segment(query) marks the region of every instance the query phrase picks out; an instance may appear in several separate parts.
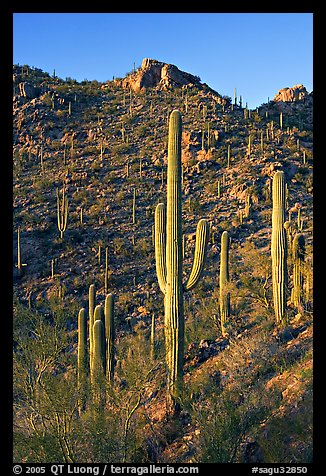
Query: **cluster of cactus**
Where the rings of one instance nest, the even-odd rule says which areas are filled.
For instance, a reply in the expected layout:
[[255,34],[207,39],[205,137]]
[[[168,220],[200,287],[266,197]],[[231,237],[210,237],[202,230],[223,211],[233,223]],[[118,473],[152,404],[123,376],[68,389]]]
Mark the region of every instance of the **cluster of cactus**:
[[178,401],[182,392],[183,382],[184,326],[184,293],[190,290],[198,283],[203,269],[209,235],[209,225],[207,219],[201,219],[197,225],[195,254],[192,269],[188,280],[185,284],[182,282],[183,272],[182,243],[182,209],[181,186],[181,145],[182,123],[180,111],[175,110],[170,114],[168,144],[167,198],[167,207],[162,203],[158,204],[155,211],[155,247],[156,269],[159,286],[164,296],[165,315],[164,321],[167,373],[167,412],[174,413],[178,407]]
[[272,212],[272,231],[271,246],[272,268],[273,299],[276,322],[281,325],[286,325],[287,321],[286,303],[287,301],[287,242],[286,231],[284,226],[285,220],[285,180],[283,171],[277,171],[273,177],[272,198],[273,205]]
[[104,310],[102,305],[95,305],[95,287],[92,283],[89,288],[89,318],[88,322],[89,338],[89,350],[87,347],[87,323],[86,312],[84,308],[79,311],[78,322],[78,384],[81,396],[79,408],[85,408],[87,390],[89,384],[88,375],[90,374],[91,391],[93,395],[94,401],[98,404],[102,403],[105,396],[105,390],[103,386],[106,380],[110,382],[114,381],[114,341],[115,337],[114,320],[114,296],[111,294],[107,294],[105,299]]

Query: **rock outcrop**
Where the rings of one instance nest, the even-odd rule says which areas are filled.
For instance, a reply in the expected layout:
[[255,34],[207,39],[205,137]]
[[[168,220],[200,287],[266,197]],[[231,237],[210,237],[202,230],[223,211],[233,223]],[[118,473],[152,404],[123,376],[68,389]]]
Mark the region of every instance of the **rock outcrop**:
[[280,89],[274,98],[274,101],[291,102],[302,101],[306,99],[306,98],[309,94],[306,89],[302,84],[299,84],[292,87],[288,87]]
[[179,70],[175,65],[169,64],[152,59],[146,58],[142,62],[141,68],[125,78],[121,80],[115,80],[118,84],[127,89],[131,88],[135,92],[141,92],[149,88],[157,87],[164,90],[176,86],[181,87],[188,84],[200,85],[200,78],[189,73]]

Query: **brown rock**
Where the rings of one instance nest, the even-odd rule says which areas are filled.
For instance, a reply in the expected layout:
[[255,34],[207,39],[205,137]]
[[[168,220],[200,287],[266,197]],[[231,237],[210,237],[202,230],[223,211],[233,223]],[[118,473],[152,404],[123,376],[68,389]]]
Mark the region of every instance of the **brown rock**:
[[133,73],[121,80],[115,80],[119,85],[126,89],[130,88],[136,92],[142,91],[148,88],[158,87],[161,89],[168,89],[173,86],[182,86],[188,84],[199,84],[201,79],[189,73],[179,70],[176,66],[162,62],[153,59],[145,58],[142,62],[141,68],[137,71]]
[[305,99],[307,97],[308,93],[306,89],[302,84],[299,84],[289,88],[287,87],[282,89],[278,91],[274,98],[274,101],[290,102],[301,101]]

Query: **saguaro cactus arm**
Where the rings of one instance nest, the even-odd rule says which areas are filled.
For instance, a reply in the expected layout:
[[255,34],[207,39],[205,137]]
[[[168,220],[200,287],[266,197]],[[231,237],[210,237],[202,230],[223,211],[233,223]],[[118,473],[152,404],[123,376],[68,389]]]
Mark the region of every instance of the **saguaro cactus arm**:
[[201,219],[198,223],[197,227],[196,236],[196,243],[195,248],[194,259],[192,269],[189,277],[184,287],[184,291],[188,291],[195,287],[197,284],[203,271],[206,253],[208,240],[209,240],[209,222],[205,219]]
[[112,381],[114,377],[114,340],[115,336],[114,321],[114,294],[107,294],[105,301],[104,309],[105,323],[105,330],[106,344],[107,356],[106,354],[107,363],[106,367],[107,377],[109,381]]
[[87,338],[87,323],[85,309],[81,308],[78,315],[78,378],[81,379],[83,374],[86,372]]
[[155,249],[156,269],[159,286],[164,295],[166,291],[166,273],[167,275],[166,266],[166,218],[165,205],[161,203],[157,205],[155,212]]

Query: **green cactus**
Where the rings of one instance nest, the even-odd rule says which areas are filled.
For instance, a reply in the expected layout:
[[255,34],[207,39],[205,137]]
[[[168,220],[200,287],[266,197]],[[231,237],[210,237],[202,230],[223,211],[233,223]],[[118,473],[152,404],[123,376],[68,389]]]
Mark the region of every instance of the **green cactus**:
[[78,319],[78,351],[77,356],[78,362],[78,389],[80,393],[80,398],[78,407],[80,412],[85,409],[86,399],[87,370],[87,322],[86,313],[84,308],[79,310]]
[[60,232],[60,236],[61,240],[63,239],[63,235],[66,230],[67,225],[68,211],[68,198],[66,195],[65,190],[65,186],[63,186],[62,193],[62,201],[60,205],[60,202],[59,191],[57,188],[57,216],[58,228]]
[[140,158],[139,161],[139,178],[142,179],[142,158]]
[[104,286],[105,294],[107,294],[108,290],[108,247],[106,247],[105,250],[105,269],[104,282]]
[[278,170],[273,177],[272,202],[273,200],[272,219],[272,231],[271,246],[272,268],[273,294],[273,299],[276,322],[284,327],[287,323],[286,305],[287,279],[287,242],[286,231],[284,226],[285,220],[285,187],[284,172]]
[[95,319],[93,327],[93,341],[94,345],[92,362],[91,369],[91,381],[93,397],[94,401],[97,405],[101,405],[105,399],[104,387],[105,379],[105,370],[106,366],[105,357],[105,333],[103,321],[100,319]]
[[94,283],[89,286],[89,327],[90,357],[90,366],[92,365],[93,347],[94,347],[93,342],[93,332],[94,318],[95,300],[96,294],[95,287]]
[[249,157],[251,153],[251,136],[249,132],[248,140],[247,153]]
[[230,241],[228,231],[223,231],[221,238],[221,245],[220,268],[220,297],[219,301],[220,307],[220,321],[221,329],[223,337],[227,334],[225,330],[225,324],[228,320],[230,315],[230,295],[228,290],[229,276],[229,251]]
[[198,224],[197,229],[195,253],[192,269],[188,280],[184,285],[182,281],[183,266],[182,251],[182,210],[181,187],[181,145],[182,123],[180,111],[174,109],[170,116],[169,127],[168,150],[167,193],[167,211],[165,215],[165,205],[161,203],[157,205],[155,213],[155,247],[156,267],[158,282],[161,290],[164,295],[165,315],[165,337],[167,372],[167,413],[174,413],[178,407],[178,401],[182,391],[183,381],[184,326],[184,292],[191,290],[198,282],[203,269],[209,233],[209,225],[207,220],[201,219]]
[[245,200],[245,210],[244,208],[245,213],[245,217],[247,218],[249,217],[252,204],[251,195],[250,193],[247,193]]
[[303,268],[305,256],[305,239],[303,234],[296,234],[293,240],[292,247],[293,271],[293,277],[292,300],[293,304],[299,309],[301,305],[302,301],[303,291]]
[[20,230],[20,226],[18,226],[17,233],[17,262],[16,266],[18,270],[18,272],[20,275],[22,271],[22,267],[27,266],[27,264],[21,262],[21,249]]
[[136,222],[136,190],[134,187],[133,191],[133,195],[132,210],[132,223],[135,224]]
[[41,146],[39,154],[41,167],[41,171],[44,172],[44,168],[43,153],[43,146]]
[[219,178],[217,181],[217,198],[220,198],[221,194],[221,184]]
[[114,378],[114,341],[115,337],[114,316],[114,295],[109,293],[106,297],[104,306],[105,326],[106,350],[106,368],[107,380],[112,382]]
[[301,216],[301,208],[298,209],[297,218],[297,225],[298,231],[302,231],[303,227],[303,218]]

